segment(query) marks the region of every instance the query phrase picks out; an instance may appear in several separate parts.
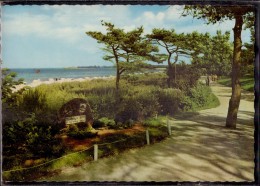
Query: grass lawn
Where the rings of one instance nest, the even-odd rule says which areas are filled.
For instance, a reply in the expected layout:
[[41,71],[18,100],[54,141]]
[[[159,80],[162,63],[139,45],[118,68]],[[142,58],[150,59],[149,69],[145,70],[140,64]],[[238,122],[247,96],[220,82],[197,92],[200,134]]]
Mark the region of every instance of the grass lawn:
[[[242,77],[240,80],[242,89],[253,92],[254,90],[254,77]],[[224,77],[220,79],[219,78],[218,83],[219,83],[226,86],[231,86],[231,78],[227,77]]]

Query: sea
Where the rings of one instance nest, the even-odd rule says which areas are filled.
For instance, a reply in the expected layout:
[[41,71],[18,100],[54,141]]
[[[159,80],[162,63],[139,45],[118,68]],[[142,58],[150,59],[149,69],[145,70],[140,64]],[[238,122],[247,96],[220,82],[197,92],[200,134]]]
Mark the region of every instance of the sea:
[[46,81],[50,79],[73,78],[71,79],[90,77],[104,77],[115,76],[116,74],[116,68],[112,67],[100,67],[96,68],[39,68],[35,69],[31,68],[11,68],[10,71],[18,73],[16,79],[23,78],[26,83],[28,84],[33,82],[33,80],[37,80]]
[[[116,76],[116,68],[114,67],[89,67],[85,68],[39,68],[35,69],[31,68],[13,68],[9,70],[17,73],[17,75],[16,79],[23,78],[27,85],[31,83],[35,80],[48,81],[49,79],[53,79],[70,78],[72,79],[89,77],[90,78],[99,77],[103,77]],[[154,69],[156,70],[147,70],[151,72],[160,71],[159,69]]]

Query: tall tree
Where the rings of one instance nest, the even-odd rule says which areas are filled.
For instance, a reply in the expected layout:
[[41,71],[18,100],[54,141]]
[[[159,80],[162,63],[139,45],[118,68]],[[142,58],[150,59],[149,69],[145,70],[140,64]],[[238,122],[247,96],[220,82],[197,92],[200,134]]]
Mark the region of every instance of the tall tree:
[[166,52],[165,57],[168,65],[167,72],[168,77],[167,82],[169,88],[173,86],[176,81],[176,63],[180,61],[180,57],[189,57],[192,53],[189,46],[188,47],[188,42],[189,38],[184,33],[178,34],[176,33],[174,29],[170,30],[162,29],[154,28],[156,29],[153,29],[151,34],[147,34],[146,37],[152,40],[154,44],[155,44],[165,49]]
[[234,47],[233,51],[232,74],[232,93],[231,98],[229,102],[229,106],[226,121],[226,127],[231,128],[236,128],[237,119],[237,115],[239,107],[241,95],[240,75],[241,61],[241,50],[242,44],[241,35],[243,24],[248,21],[254,19],[254,6],[240,6],[236,5],[232,6],[202,5],[196,5],[192,6],[188,5],[189,6],[185,6],[183,14],[184,16],[188,15],[192,15],[194,17],[207,20],[208,23],[215,23],[220,22],[226,20],[230,20],[235,19],[235,24],[233,29],[234,35]]
[[126,72],[133,72],[149,66],[145,61],[153,61],[160,62],[159,58],[154,55],[153,56],[154,52],[158,52],[158,47],[152,45],[149,40],[145,39],[142,35],[143,31],[143,27],[140,27],[126,33],[123,29],[116,28],[113,24],[106,22],[101,21],[101,24],[106,27],[106,33],[104,34],[100,32],[92,31],[86,32],[86,34],[93,38],[97,40],[97,42],[105,45],[106,46],[102,49],[108,54],[104,56],[104,59],[109,61],[115,64],[116,68],[116,89],[119,90],[119,84],[121,75]]

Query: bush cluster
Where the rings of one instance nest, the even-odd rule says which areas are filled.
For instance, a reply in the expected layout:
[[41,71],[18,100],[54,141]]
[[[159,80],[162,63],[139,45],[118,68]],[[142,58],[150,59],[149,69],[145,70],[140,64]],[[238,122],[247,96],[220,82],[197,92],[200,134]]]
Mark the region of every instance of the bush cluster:
[[61,155],[65,150],[60,140],[56,135],[62,129],[57,125],[47,120],[41,120],[41,117],[37,117],[34,113],[26,116],[25,115],[23,120],[17,120],[5,122],[3,126],[3,153],[4,157],[9,157],[8,161],[3,161],[3,168],[7,169],[10,167],[15,166],[18,162],[19,164],[27,158],[33,158],[33,159],[41,157],[57,157]]
[[[134,85],[127,80],[121,80],[120,91],[116,92],[113,80],[97,80],[82,82],[67,83],[48,85],[41,85],[34,90],[30,90],[24,93],[20,102],[20,106],[26,111],[37,110],[56,114],[59,108],[66,102],[76,97],[86,99],[90,104],[95,120],[103,117],[110,118],[117,124],[127,123],[131,126],[131,120],[135,121],[140,120],[157,115],[173,115],[178,112],[202,108],[206,105],[211,105],[211,102],[216,102],[216,97],[214,97],[209,88],[202,85],[195,86],[194,78],[186,80],[181,79],[177,82],[179,83],[178,88],[164,88],[160,86],[156,86],[149,83],[141,84],[142,81],[151,82],[149,78],[154,79],[149,75],[144,74],[137,78],[141,78],[135,82],[139,82],[139,86]],[[160,73],[155,73],[157,77],[161,77]],[[184,84],[180,83],[184,80]],[[191,86],[188,90],[189,85]]]
[[177,65],[176,79],[173,85],[173,87],[174,87],[181,90],[186,92],[197,85],[197,82],[201,75],[201,73],[199,69],[192,67],[194,66],[179,64],[181,65]]
[[213,94],[212,95],[211,89],[210,87],[200,84],[199,84],[195,87],[190,89],[181,101],[180,104],[181,109],[184,111],[192,111],[196,110],[209,108],[218,106],[219,105],[219,101],[217,97]]

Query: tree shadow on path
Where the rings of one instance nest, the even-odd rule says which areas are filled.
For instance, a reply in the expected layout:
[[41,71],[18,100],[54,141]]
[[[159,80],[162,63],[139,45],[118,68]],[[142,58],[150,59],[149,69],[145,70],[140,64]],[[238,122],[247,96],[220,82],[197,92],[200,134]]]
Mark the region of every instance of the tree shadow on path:
[[172,134],[170,138],[160,143],[138,149],[130,150],[117,156],[101,159],[97,162],[91,162],[79,168],[73,168],[71,171],[65,172],[52,180],[112,181],[253,181],[254,159],[254,151],[253,146],[254,142],[253,133],[253,125],[250,124],[251,120],[240,122],[236,130],[228,129],[224,127],[225,117],[214,116],[214,119],[194,113],[194,116],[190,113],[188,118],[181,120],[180,118],[171,120],[172,130]]

